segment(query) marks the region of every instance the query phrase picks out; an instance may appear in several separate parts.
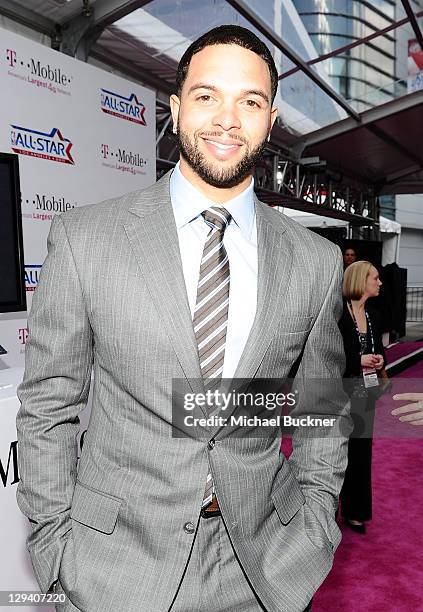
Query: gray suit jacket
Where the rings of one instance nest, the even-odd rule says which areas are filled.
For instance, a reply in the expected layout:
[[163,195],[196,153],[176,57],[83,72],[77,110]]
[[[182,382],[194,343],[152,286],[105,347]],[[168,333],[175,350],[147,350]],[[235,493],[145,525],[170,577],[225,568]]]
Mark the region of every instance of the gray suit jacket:
[[[212,451],[205,439],[171,438],[171,379],[189,379],[192,391],[202,391],[201,375],[179,251],[177,232],[170,201],[169,174],[147,189],[94,205],[74,209],[54,218],[48,240],[48,255],[44,263],[30,313],[25,375],[17,393],[22,403],[17,419],[20,477],[16,500],[33,527],[27,543],[39,586],[45,592],[58,577],[75,608],[90,612],[140,611],[159,612],[169,610],[194,541],[186,523],[197,525],[209,460],[222,513],[239,558],[258,595],[270,611],[293,612],[304,608],[330,569],[341,534],[333,518],[346,464],[346,435],[319,438],[296,434],[293,454],[288,462],[279,452],[280,438],[235,439],[222,430]],[[340,377],[345,363],[337,320],[341,312],[341,254],[336,246],[256,200],[258,243],[258,298],[256,318],[236,372],[236,378],[285,378],[302,354],[297,377]],[[80,413],[87,403],[92,367],[94,371],[93,406],[78,469],[76,441]],[[340,403],[332,402],[330,413],[343,414]]]

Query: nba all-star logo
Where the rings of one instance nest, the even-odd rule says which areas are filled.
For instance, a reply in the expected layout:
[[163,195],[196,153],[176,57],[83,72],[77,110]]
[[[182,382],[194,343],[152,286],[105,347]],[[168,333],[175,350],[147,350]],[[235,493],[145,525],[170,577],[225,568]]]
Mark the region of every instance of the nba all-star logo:
[[11,125],[10,139],[12,151],[19,154],[37,157],[61,163],[70,164],[75,164],[71,154],[72,143],[69,139],[64,137],[62,133],[58,128],[54,128],[49,132],[43,132],[15,125]]
[[27,292],[35,291],[38,284],[40,271],[43,264],[25,264],[25,283]]
[[122,95],[105,89],[101,89],[101,109],[104,113],[145,126],[146,125],[145,114],[146,106],[138,100],[136,94],[132,93],[127,97]]

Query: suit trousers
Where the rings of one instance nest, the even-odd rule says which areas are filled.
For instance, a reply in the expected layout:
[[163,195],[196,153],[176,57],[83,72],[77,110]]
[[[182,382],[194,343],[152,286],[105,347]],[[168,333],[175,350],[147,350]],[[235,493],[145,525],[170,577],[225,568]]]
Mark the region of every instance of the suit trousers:
[[[242,568],[231,542],[224,522],[221,516],[206,518],[200,518],[191,553],[177,593],[169,612],[234,612],[274,612],[267,610],[260,600]],[[311,603],[305,610],[311,610]]]

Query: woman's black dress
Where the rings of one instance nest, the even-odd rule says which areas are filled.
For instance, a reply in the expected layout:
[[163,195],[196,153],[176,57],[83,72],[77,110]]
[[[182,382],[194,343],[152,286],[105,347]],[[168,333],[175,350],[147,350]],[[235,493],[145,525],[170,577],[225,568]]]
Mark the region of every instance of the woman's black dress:
[[[348,451],[348,463],[344,481],[340,496],[342,517],[363,522],[372,519],[372,496],[371,473],[373,428],[375,407],[375,397],[367,393],[364,389],[361,366],[360,343],[355,324],[349,312],[346,302],[344,302],[344,309],[339,324],[344,343],[346,359],[345,379],[351,379],[351,385],[346,385],[351,401],[351,413],[354,423],[354,429],[349,440]],[[370,320],[374,344],[374,353],[385,356],[379,319],[376,311],[366,307]],[[362,340],[365,345],[364,354],[372,353],[372,345],[369,325],[367,325],[367,333]]]

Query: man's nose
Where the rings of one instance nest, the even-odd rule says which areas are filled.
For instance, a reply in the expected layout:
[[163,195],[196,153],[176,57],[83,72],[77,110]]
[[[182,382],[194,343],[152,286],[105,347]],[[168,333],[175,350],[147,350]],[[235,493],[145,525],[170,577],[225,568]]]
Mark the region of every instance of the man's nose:
[[226,131],[235,128],[240,128],[241,124],[235,104],[229,103],[221,105],[219,109],[216,113],[213,118],[213,125],[219,126]]

